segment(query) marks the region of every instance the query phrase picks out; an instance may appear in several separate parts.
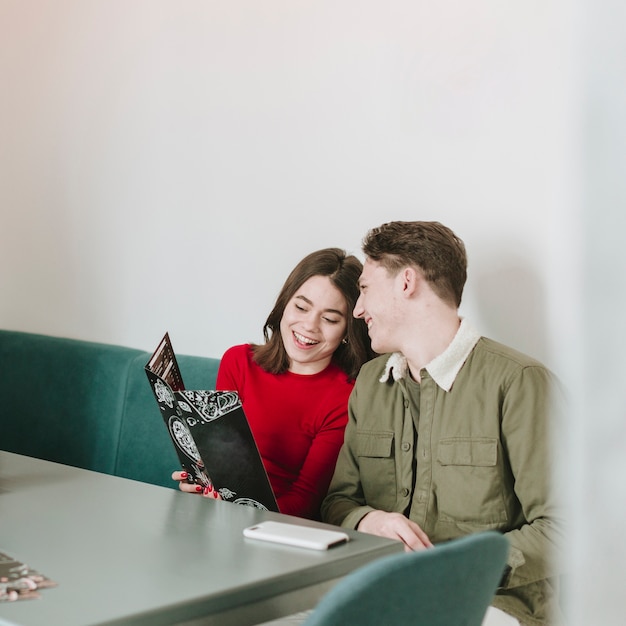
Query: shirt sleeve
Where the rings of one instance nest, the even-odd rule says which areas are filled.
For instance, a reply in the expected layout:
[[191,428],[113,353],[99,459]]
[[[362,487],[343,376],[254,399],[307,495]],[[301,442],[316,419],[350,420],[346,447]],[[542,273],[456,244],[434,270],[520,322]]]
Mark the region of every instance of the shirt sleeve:
[[511,571],[505,583],[507,589],[554,576],[559,572],[559,558],[553,558],[561,553],[563,541],[563,510],[554,485],[555,436],[562,422],[564,401],[560,388],[551,373],[543,367],[532,366],[523,368],[511,383],[504,399],[502,413],[502,439],[514,479],[513,490],[520,503],[525,521],[516,529],[505,533],[510,542],[510,552],[508,561]]
[[216,390],[223,391],[237,391],[240,395],[240,399],[243,388],[242,379],[244,369],[241,362],[245,357],[244,351],[248,346],[235,346],[228,349],[221,358],[216,380]]
[[356,448],[356,414],[355,409],[358,403],[358,390],[359,384],[357,379],[357,383],[351,394],[348,406],[348,420],[345,431],[344,442],[339,453],[334,474],[331,481],[328,493],[322,504],[321,510],[322,520],[328,523],[347,528],[355,529],[360,521],[366,514],[374,509],[366,504],[361,484],[359,463]]

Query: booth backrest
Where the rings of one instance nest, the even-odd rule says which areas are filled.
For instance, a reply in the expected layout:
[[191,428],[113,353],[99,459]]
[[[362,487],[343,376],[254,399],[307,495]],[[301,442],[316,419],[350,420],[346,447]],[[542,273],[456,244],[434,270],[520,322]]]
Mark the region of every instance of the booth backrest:
[[[172,471],[178,467],[178,461],[143,369],[152,353],[125,347],[0,329],[0,449],[164,486],[175,487],[170,477]],[[220,359],[179,355],[178,360],[187,388],[213,389]]]
[[[116,460],[115,475],[165,486],[176,487],[170,473],[179,467],[179,462],[157,404],[148,382],[144,367],[151,355],[147,353],[130,366]],[[219,359],[183,355],[177,355],[177,360],[187,389],[214,389],[219,363]]]

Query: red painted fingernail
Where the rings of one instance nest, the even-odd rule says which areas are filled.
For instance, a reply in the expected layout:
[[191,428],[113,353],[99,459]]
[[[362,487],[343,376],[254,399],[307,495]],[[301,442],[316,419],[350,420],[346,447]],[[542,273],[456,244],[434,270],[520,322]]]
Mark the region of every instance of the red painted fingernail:
[[203,487],[199,485],[197,487],[196,485],[195,491],[199,493],[203,491]]
[[181,477],[182,479],[186,479],[188,477],[188,473],[186,472],[181,472]]
[[204,489],[204,495],[209,495],[211,493],[212,489],[213,488],[209,485],[207,485]]

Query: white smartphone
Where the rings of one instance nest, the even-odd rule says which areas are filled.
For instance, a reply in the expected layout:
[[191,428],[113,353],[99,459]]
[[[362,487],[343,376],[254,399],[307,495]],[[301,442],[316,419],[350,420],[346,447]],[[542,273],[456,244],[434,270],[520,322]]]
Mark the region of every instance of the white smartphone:
[[266,521],[244,529],[243,533],[245,537],[295,546],[319,550],[326,550],[332,546],[347,542],[350,537],[344,532],[273,521]]

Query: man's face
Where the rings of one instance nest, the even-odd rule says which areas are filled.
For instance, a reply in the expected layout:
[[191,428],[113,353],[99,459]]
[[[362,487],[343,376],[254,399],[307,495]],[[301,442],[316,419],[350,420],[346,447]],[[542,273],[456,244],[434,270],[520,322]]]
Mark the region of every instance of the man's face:
[[399,350],[399,342],[393,337],[397,333],[399,318],[399,313],[397,305],[397,293],[399,276],[391,276],[385,268],[377,262],[369,259],[365,261],[363,271],[359,280],[360,295],[356,303],[353,313],[354,317],[363,319],[367,325],[373,351],[380,353],[392,352]]

